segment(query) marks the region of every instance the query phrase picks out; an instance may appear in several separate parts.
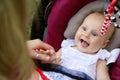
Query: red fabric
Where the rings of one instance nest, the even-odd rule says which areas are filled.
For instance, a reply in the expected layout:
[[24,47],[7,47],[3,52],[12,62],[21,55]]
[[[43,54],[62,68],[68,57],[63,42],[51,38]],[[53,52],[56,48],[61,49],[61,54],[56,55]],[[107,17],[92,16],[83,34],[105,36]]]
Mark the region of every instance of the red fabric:
[[46,36],[45,42],[46,42],[54,47],[56,51],[60,48],[62,40],[64,39],[64,36],[63,35],[65,30],[67,26],[67,24],[70,18],[81,8],[86,4],[92,1],[96,1],[94,0],[56,0],[56,2],[54,4],[53,8],[52,8],[48,18],[48,26]]
[[41,70],[37,67],[36,66],[36,70],[40,75],[42,79],[43,80],[51,80],[49,79],[43,74],[42,70]]
[[120,54],[117,59],[116,63],[112,64],[110,67],[110,74],[111,80],[120,80]]

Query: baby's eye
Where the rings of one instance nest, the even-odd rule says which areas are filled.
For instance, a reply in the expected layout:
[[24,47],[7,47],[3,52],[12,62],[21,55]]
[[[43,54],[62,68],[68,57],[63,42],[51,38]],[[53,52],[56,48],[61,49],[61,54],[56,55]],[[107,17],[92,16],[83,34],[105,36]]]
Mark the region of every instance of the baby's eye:
[[86,31],[87,30],[86,27],[82,27],[83,31]]
[[98,34],[94,32],[93,31],[92,36],[98,36]]

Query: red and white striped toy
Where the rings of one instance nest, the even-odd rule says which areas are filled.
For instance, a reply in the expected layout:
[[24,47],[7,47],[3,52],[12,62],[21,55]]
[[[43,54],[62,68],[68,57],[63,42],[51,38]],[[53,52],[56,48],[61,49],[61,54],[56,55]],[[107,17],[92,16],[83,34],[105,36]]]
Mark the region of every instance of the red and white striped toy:
[[117,0],[112,0],[112,1],[109,5],[107,11],[107,15],[106,13],[105,18],[101,31],[101,35],[104,35],[106,32],[108,28],[111,24],[112,23],[111,16],[112,12],[113,13],[115,9],[115,5],[117,2]]

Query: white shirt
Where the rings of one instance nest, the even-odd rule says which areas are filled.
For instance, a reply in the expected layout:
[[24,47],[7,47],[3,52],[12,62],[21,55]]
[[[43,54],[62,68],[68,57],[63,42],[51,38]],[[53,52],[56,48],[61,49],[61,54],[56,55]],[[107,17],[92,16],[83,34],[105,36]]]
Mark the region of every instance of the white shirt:
[[61,62],[60,64],[65,67],[69,69],[70,69],[83,72],[85,73],[95,80],[96,72],[96,64],[98,59],[106,59],[110,57],[110,52],[108,52],[108,51],[104,49],[101,49],[97,52],[99,53],[94,54],[94,55],[83,53],[71,47],[72,46],[76,45],[75,44],[74,40],[70,39],[66,39],[68,40],[63,40],[61,47],[62,45],[62,55]]

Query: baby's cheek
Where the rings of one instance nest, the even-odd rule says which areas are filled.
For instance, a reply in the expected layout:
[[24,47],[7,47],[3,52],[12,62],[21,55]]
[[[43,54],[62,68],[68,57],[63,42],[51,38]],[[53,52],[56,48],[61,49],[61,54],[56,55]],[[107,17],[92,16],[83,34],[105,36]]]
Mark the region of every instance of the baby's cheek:
[[[94,42],[93,45],[90,46],[91,50],[91,51],[96,52],[103,47],[101,47],[101,42]],[[91,42],[91,44],[92,44],[92,43]]]

